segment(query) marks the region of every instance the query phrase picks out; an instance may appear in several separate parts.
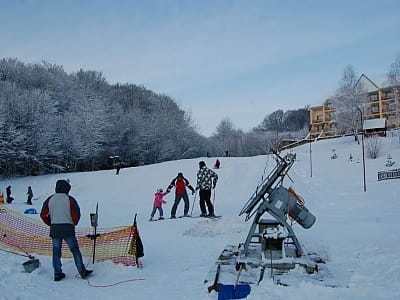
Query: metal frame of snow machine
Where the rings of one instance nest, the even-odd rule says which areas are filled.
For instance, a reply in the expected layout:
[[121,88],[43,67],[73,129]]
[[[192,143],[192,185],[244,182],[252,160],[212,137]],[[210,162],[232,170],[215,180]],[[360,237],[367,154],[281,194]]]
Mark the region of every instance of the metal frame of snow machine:
[[[261,182],[239,213],[239,216],[246,214],[245,221],[253,219],[245,241],[236,245],[227,245],[220,254],[215,264],[207,276],[204,282],[206,284],[214,282],[208,289],[208,291],[214,290],[219,292],[219,299],[240,299],[246,297],[250,290],[250,284],[259,284],[264,278],[265,269],[270,269],[272,279],[274,283],[285,286],[294,284],[300,277],[304,280],[332,287],[338,286],[336,280],[328,270],[325,264],[326,260],[313,251],[304,251],[293,230],[291,221],[295,221],[306,230],[314,225],[316,218],[304,205],[304,200],[291,188],[286,189],[283,185],[283,181],[286,176],[290,179],[288,172],[294,163],[296,158],[295,154],[289,153],[282,157],[274,151],[276,158],[276,164],[266,178],[262,178]],[[304,267],[305,271],[312,276],[303,277],[299,272],[288,272],[297,266]],[[264,218],[266,214],[271,218]]]
[[[288,172],[295,160],[295,154],[288,154],[283,158],[274,152],[277,158],[277,164],[274,168],[261,184],[261,188],[256,190],[242,209],[239,215],[247,214],[246,222],[255,214],[251,227],[245,242],[243,252],[246,257],[249,251],[249,246],[253,238],[262,238],[262,232],[255,233],[257,227],[262,227],[264,221],[260,218],[267,212],[278,221],[288,232],[287,238],[291,239],[296,249],[296,256],[299,257],[303,255],[303,250],[292,228],[286,221],[288,215],[295,220],[304,228],[308,229],[315,223],[316,217],[309,212],[307,208],[298,201],[298,195],[282,186],[284,177],[288,176]],[[259,204],[258,208],[255,207]],[[268,223],[274,223],[269,221]]]

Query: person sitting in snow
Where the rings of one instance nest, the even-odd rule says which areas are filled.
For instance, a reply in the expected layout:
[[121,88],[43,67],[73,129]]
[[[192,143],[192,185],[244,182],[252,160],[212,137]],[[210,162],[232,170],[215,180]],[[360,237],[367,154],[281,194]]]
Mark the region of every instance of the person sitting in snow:
[[188,216],[189,206],[189,199],[187,194],[186,187],[188,187],[192,192],[192,194],[196,194],[194,189],[190,184],[188,180],[183,176],[183,173],[179,172],[177,176],[171,182],[166,191],[170,191],[174,186],[176,191],[175,194],[175,200],[171,210],[171,219],[176,218],[176,211],[179,203],[182,198],[183,198],[184,202],[184,217]]
[[150,221],[155,221],[154,216],[157,210],[159,211],[159,220],[160,220],[164,219],[162,205],[168,203],[162,198],[169,193],[169,191],[163,192],[163,190],[162,188],[158,188],[154,196],[155,196],[153,204],[153,208],[149,222]]

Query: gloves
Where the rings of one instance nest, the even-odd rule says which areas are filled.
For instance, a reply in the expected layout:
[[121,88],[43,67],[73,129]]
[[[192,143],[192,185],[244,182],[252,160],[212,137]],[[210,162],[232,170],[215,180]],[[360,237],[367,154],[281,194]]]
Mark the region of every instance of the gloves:
[[195,191],[192,191],[192,195],[196,194],[195,193]]

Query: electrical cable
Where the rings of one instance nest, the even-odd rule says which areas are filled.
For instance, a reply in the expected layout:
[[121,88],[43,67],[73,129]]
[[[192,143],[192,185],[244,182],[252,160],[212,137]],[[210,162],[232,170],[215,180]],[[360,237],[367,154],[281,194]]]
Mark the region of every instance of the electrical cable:
[[[146,280],[143,278],[137,278],[124,280],[109,284],[105,285],[97,285],[90,282],[88,278],[84,278],[84,280],[86,280],[88,285],[95,288],[105,288],[115,286],[120,284],[130,282]],[[82,279],[79,274],[76,274],[75,277],[78,278]],[[86,265],[87,268],[90,264],[90,259]]]

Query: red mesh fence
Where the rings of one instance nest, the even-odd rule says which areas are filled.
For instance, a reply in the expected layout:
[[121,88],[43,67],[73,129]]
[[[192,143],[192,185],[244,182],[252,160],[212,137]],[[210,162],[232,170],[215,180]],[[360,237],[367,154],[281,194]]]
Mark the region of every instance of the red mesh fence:
[[[28,217],[12,210],[5,205],[0,205],[0,247],[3,249],[8,249],[18,253],[45,255],[52,256],[52,242],[49,236],[49,227],[40,221]],[[128,266],[135,266],[142,267],[140,263],[136,258],[135,246],[138,235],[137,228],[133,226],[121,226],[110,228],[97,228],[98,237],[96,239],[95,261],[99,262],[101,261],[110,260],[116,263],[121,263]],[[76,235],[83,257],[92,257],[93,253],[94,239],[89,237],[94,235],[94,230],[90,228],[76,228]],[[63,258],[71,258],[72,255],[64,241],[62,255]]]

